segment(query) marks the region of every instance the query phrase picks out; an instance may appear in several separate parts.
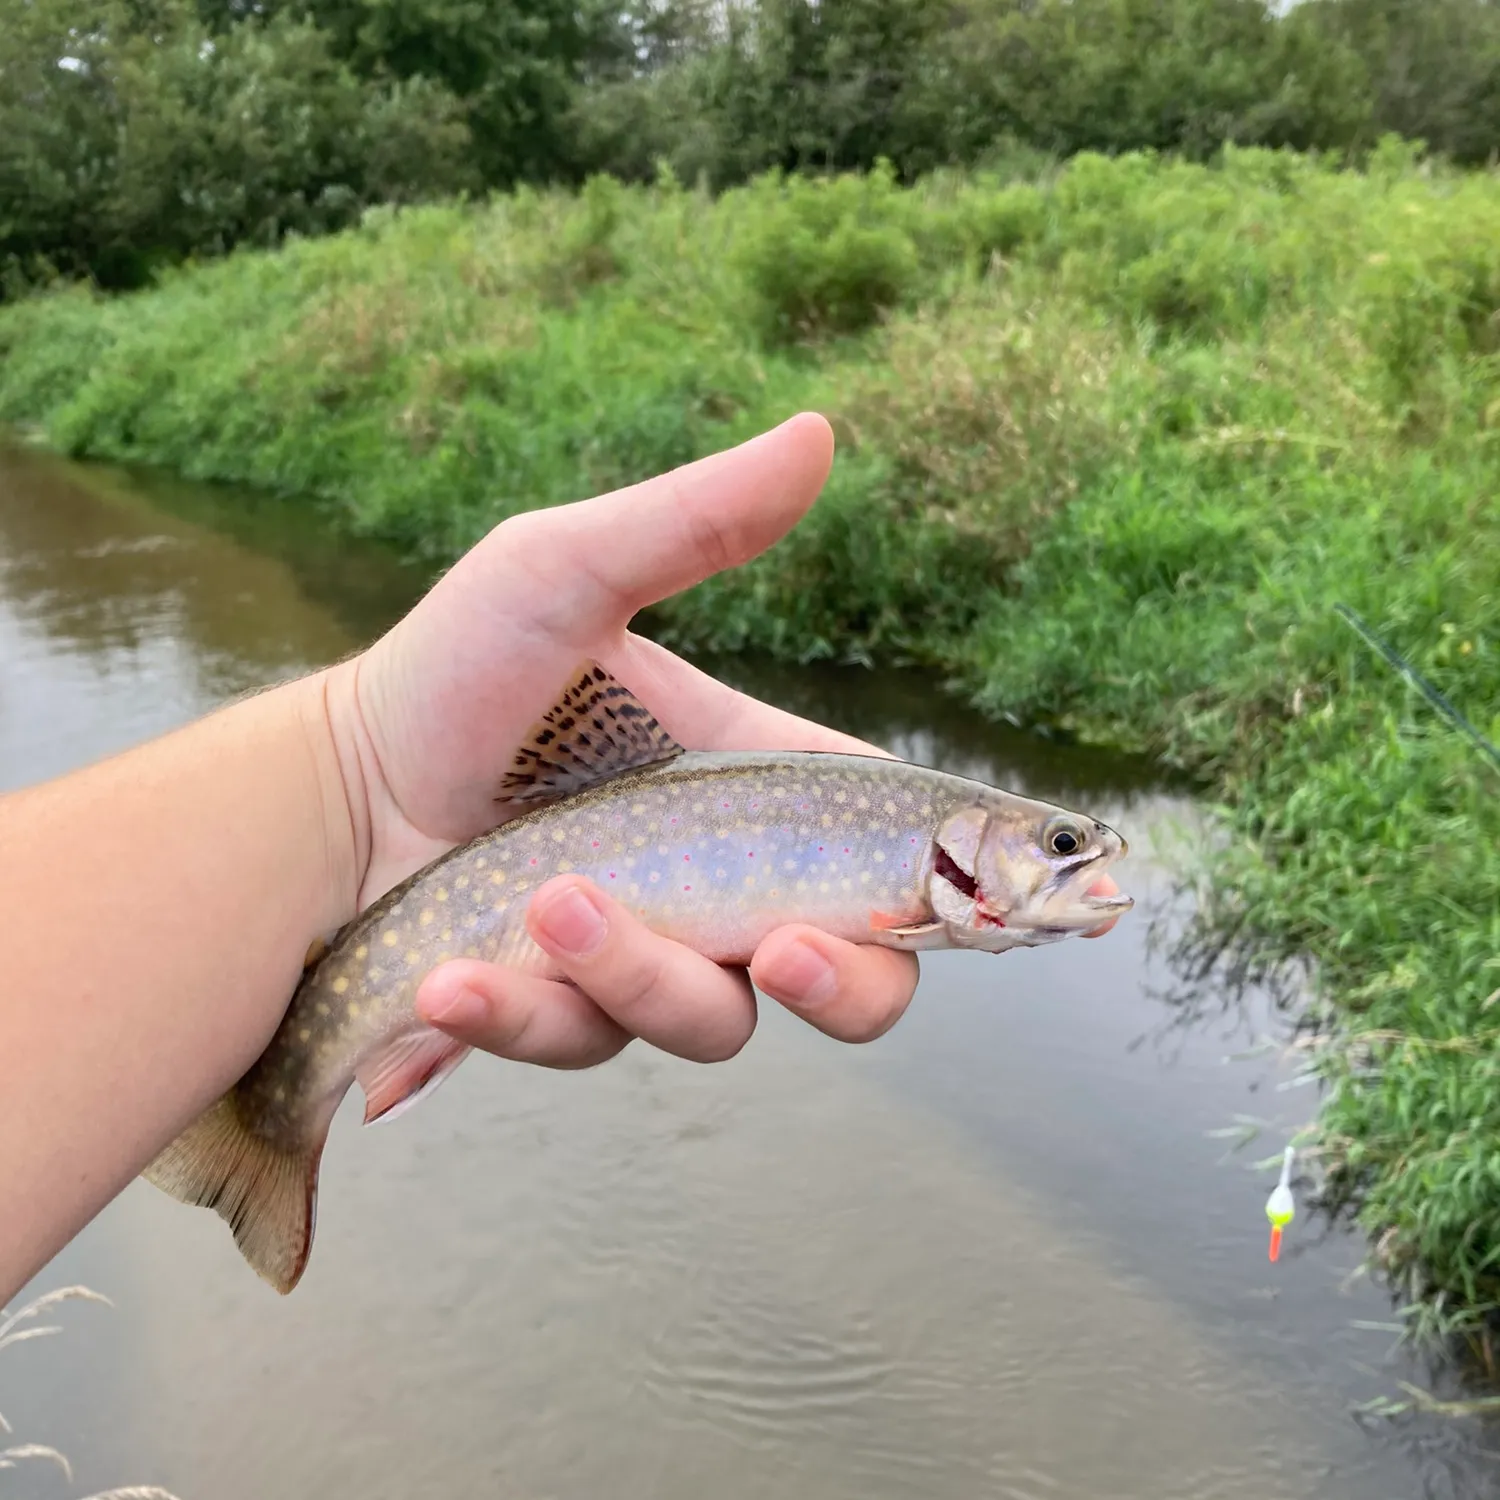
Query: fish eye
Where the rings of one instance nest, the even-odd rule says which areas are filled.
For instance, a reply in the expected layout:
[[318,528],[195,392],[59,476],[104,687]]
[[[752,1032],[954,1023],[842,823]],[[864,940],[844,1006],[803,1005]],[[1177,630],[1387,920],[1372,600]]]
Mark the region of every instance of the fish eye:
[[1058,819],[1047,825],[1043,835],[1043,847],[1048,853],[1061,857],[1067,857],[1077,853],[1084,847],[1085,835],[1082,829],[1071,819]]

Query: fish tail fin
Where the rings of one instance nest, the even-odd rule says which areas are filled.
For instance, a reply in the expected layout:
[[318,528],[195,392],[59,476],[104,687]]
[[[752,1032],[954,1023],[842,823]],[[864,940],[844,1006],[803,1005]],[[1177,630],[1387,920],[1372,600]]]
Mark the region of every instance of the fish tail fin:
[[326,1133],[304,1148],[287,1148],[251,1132],[242,1121],[231,1092],[205,1112],[150,1163],[142,1176],[181,1202],[213,1208],[230,1226],[242,1255],[258,1274],[284,1296],[295,1287],[308,1261],[314,1230],[319,1166]]

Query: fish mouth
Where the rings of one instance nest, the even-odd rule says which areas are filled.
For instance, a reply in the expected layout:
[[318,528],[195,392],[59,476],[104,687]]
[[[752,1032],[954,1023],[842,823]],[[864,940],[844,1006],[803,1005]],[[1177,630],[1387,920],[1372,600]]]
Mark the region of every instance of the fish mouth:
[[1119,915],[1133,908],[1136,898],[1123,891],[1108,896],[1090,893],[1107,869],[1128,852],[1128,843],[1120,837],[1118,849],[1103,851],[1070,872],[1045,903],[1045,920],[1048,925],[1087,928],[1098,925],[1105,919]]

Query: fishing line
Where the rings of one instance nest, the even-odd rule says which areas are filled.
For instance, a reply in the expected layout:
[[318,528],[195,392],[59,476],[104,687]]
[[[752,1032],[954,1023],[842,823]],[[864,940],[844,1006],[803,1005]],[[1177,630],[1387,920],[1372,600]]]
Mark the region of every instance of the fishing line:
[[1334,610],[1348,623],[1394,668],[1410,681],[1436,709],[1452,723],[1500,770],[1500,750],[1487,738],[1429,681],[1403,656],[1374,632],[1352,609],[1341,603],[1335,603]]

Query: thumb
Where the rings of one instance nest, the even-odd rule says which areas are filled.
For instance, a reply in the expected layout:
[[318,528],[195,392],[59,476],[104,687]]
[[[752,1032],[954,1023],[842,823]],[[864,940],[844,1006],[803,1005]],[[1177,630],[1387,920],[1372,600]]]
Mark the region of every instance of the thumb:
[[833,455],[833,434],[824,417],[806,412],[741,445],[625,489],[568,506],[525,514],[502,525],[459,565],[487,574],[483,592],[507,600],[507,612],[554,640],[584,649],[597,647],[601,636],[617,635],[637,611],[692,586],[715,573],[750,561],[785,535],[807,512],[828,477]]

